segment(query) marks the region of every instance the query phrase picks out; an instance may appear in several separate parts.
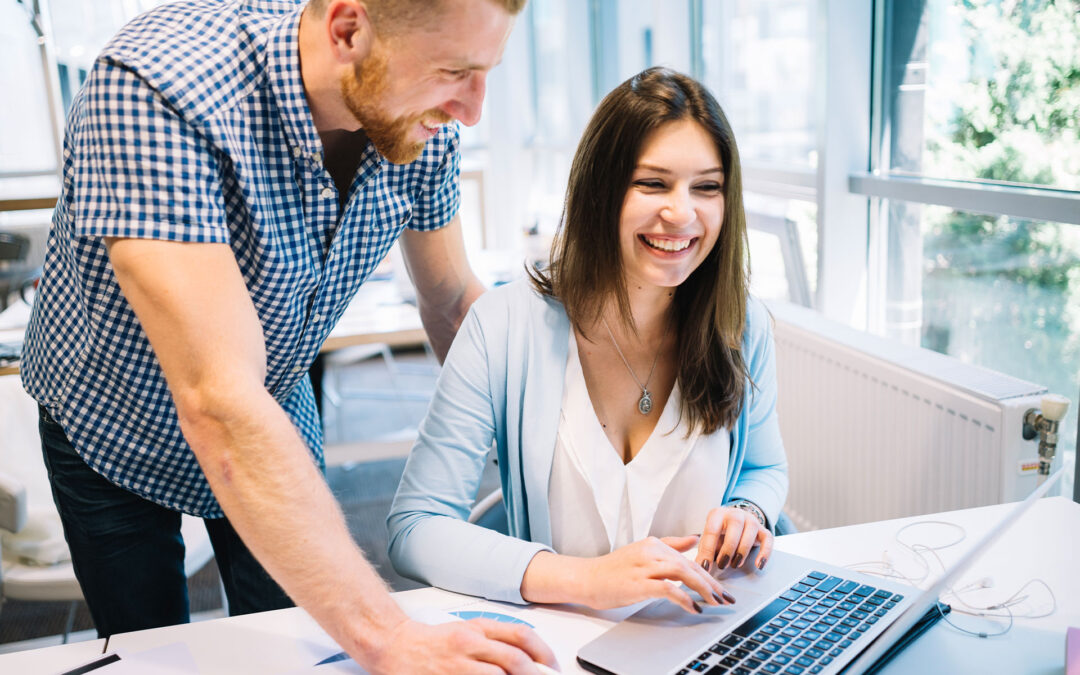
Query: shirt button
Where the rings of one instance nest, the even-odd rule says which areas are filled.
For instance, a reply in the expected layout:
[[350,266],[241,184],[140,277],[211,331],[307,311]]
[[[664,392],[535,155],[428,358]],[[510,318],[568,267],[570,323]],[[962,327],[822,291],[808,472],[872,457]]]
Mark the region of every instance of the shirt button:
[[329,187],[324,187],[320,193],[322,198],[327,199],[331,198],[333,195],[333,190]]
[[322,321],[323,317],[321,314],[315,313],[317,314],[313,314],[311,318],[313,322],[318,322]]
[[294,157],[299,157],[302,155],[303,151],[299,146],[296,146],[292,148],[293,152]]
[[301,366],[295,366],[291,369],[293,373],[299,373],[304,371],[306,369]]
[[322,159],[322,156],[320,152],[314,152],[316,153],[312,153],[311,158],[315,163],[321,163]]

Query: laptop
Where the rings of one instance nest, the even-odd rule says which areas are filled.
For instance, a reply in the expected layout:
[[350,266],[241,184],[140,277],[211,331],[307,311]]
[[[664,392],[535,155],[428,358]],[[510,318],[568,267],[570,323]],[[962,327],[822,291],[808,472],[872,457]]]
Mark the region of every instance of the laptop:
[[1060,469],[1006,515],[927,590],[778,551],[774,552],[764,573],[747,566],[725,574],[723,584],[738,600],[737,605],[716,607],[702,603],[703,615],[693,615],[665,600],[655,600],[580,649],[576,659],[585,670],[604,675],[691,675],[698,672],[714,675],[739,674],[830,675],[835,673],[860,674],[875,670],[949,610],[937,600],[1005,530],[1050,489],[1063,473]]

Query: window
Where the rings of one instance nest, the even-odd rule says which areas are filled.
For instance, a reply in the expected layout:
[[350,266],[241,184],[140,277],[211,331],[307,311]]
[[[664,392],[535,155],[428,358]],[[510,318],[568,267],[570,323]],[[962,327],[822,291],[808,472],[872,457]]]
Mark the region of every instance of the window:
[[[1074,400],[1080,390],[1080,134],[1075,119],[1080,87],[1080,4],[1072,0],[1021,0],[1005,3],[988,0],[928,0],[923,3],[887,2],[879,6],[880,86],[871,174],[851,177],[852,192],[872,197],[871,276],[878,281],[868,300],[871,327],[884,334],[1043,385]],[[1067,455],[1075,445],[1076,404],[1062,425],[1060,448]]]

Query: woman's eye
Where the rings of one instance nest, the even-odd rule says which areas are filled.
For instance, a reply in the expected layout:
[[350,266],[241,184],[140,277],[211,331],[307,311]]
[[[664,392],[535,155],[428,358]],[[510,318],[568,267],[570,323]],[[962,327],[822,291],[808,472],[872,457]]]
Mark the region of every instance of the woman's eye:
[[698,191],[713,194],[718,193],[722,191],[722,187],[721,183],[711,182],[699,184],[695,187]]
[[651,179],[641,179],[643,180],[634,181],[634,185],[640,187],[650,189],[662,189],[664,186],[662,182],[657,180]]

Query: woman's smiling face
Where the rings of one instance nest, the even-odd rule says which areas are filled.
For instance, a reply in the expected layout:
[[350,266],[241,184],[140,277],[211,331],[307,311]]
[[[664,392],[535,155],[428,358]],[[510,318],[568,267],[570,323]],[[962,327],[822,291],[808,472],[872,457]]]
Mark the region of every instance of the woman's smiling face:
[[699,123],[688,119],[669,122],[658,128],[646,139],[631,178],[631,184],[625,196],[620,217],[620,242],[623,268],[628,286],[673,288],[681,284],[702,263],[717,242],[724,215],[724,177],[722,165],[714,140]]

